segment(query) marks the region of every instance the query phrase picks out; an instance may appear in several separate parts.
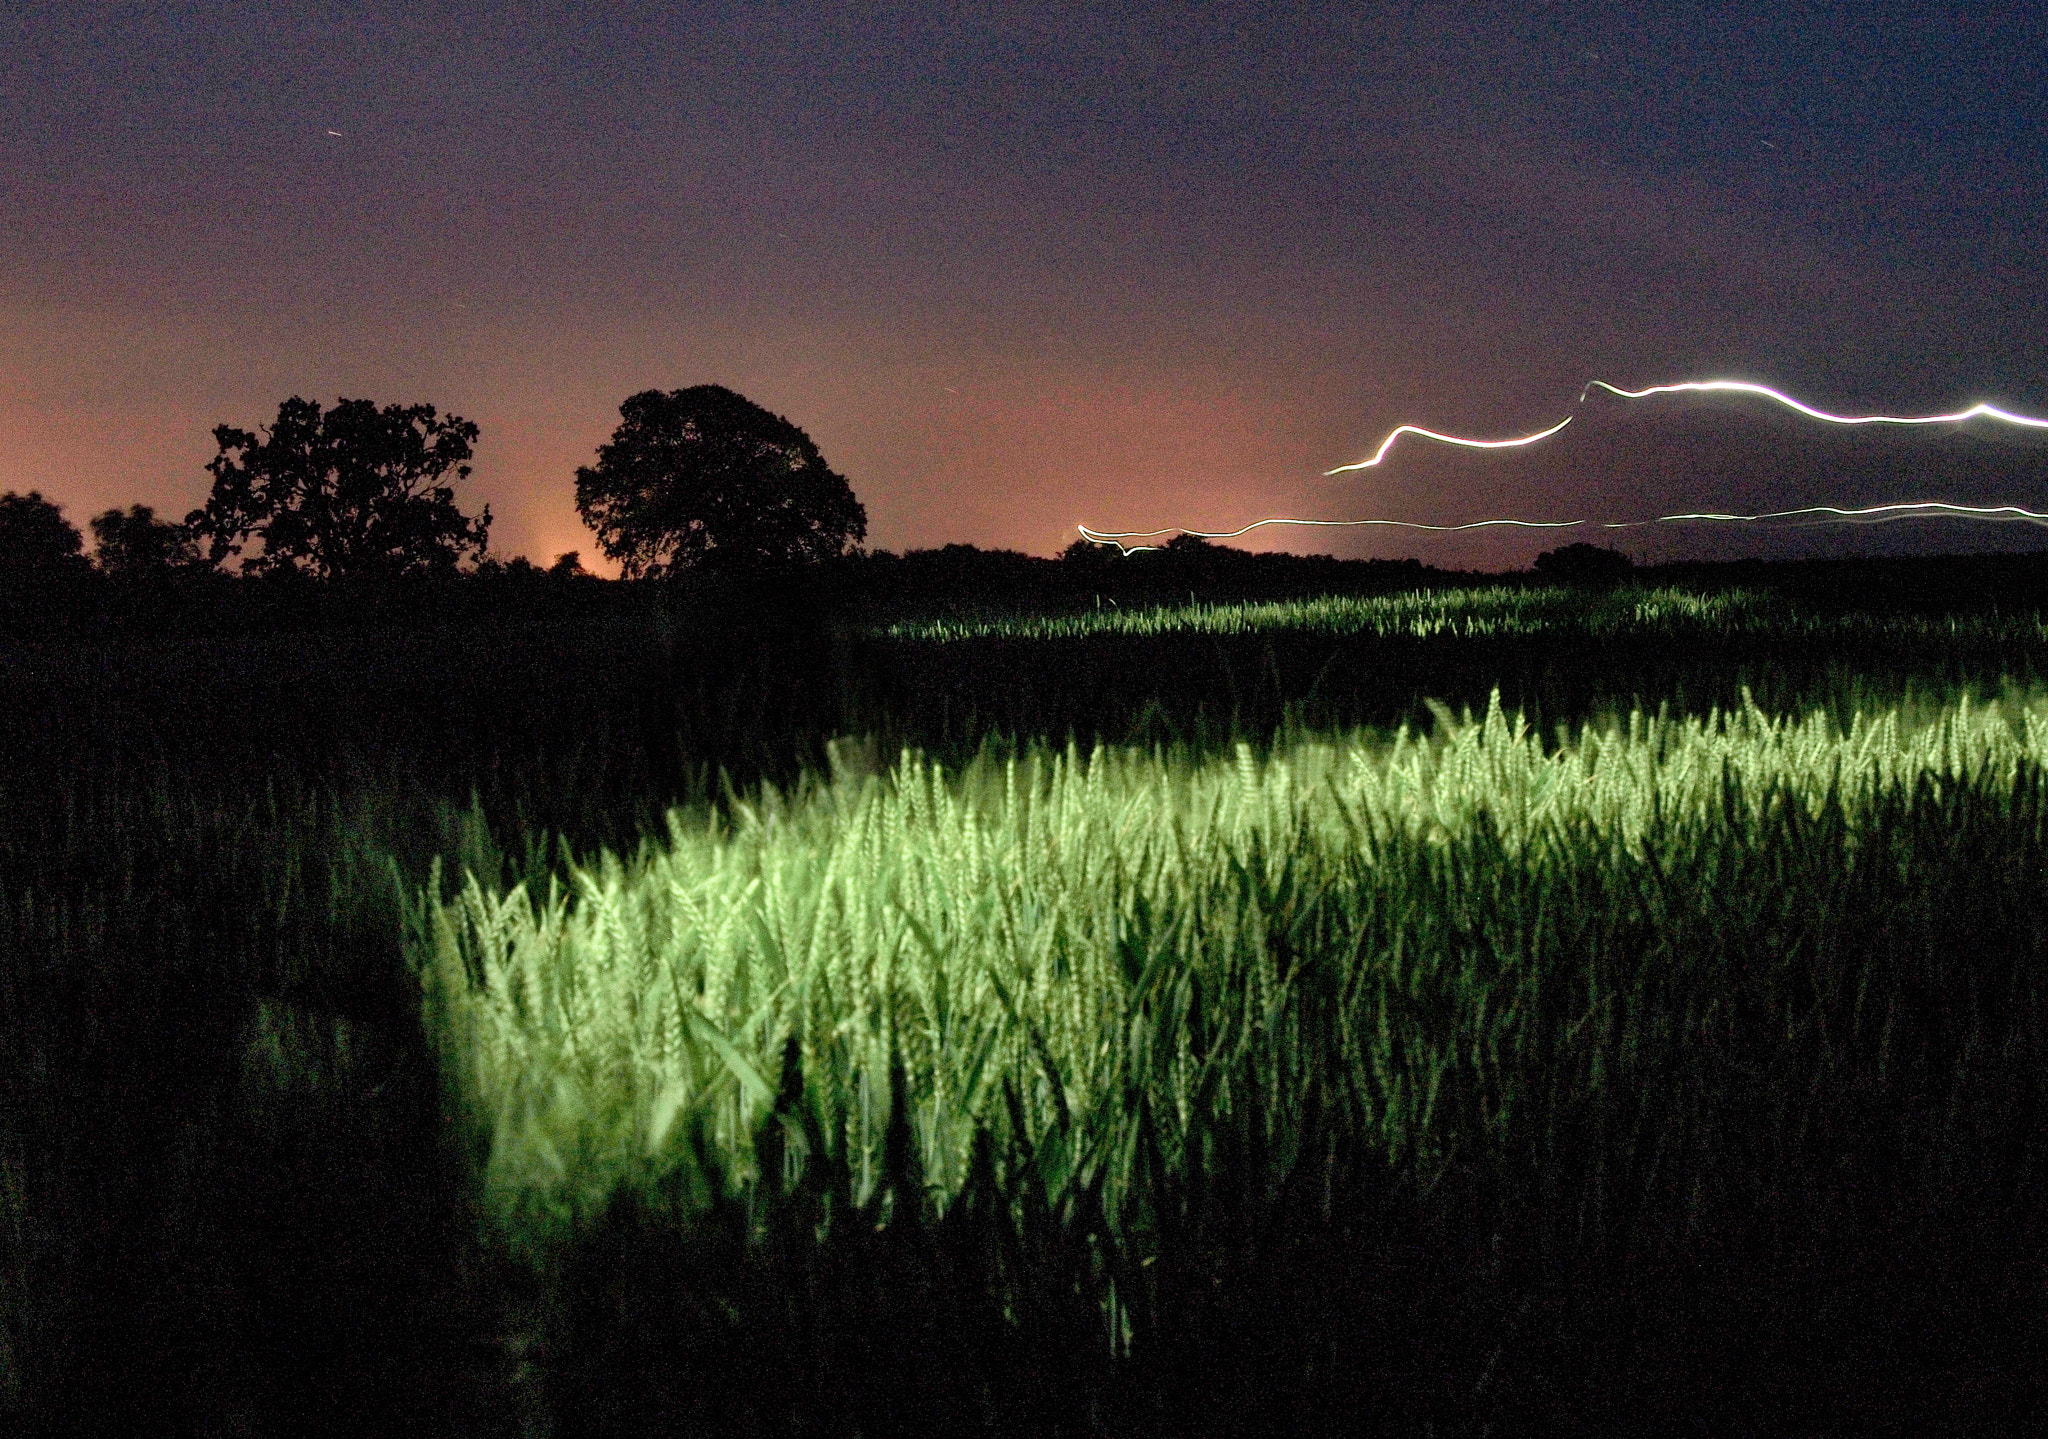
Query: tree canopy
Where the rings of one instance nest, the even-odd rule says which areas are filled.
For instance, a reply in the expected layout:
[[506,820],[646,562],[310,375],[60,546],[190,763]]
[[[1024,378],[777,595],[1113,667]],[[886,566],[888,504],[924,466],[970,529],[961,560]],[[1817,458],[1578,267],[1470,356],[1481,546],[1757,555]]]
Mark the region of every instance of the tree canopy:
[[438,420],[433,405],[375,407],[372,401],[342,399],[324,415],[319,403],[296,397],[283,401],[267,439],[223,424],[213,431],[220,453],[207,467],[216,479],[207,505],[187,516],[186,524],[208,544],[208,559],[216,566],[254,537],[262,541],[262,552],[245,560],[242,568],[258,573],[289,568],[320,578],[453,572],[465,553],[481,558],[487,547],[490,507],[473,521],[456,510],[451,487],[439,483],[450,469],[465,479],[478,427],[453,415]]
[[1535,572],[1543,577],[1567,584],[1579,583],[1596,585],[1616,583],[1627,578],[1633,569],[1633,562],[1624,552],[1579,542],[1539,554],[1534,565]]
[[706,566],[743,568],[823,561],[845,553],[866,536],[866,515],[845,478],[828,468],[813,440],[796,425],[719,385],[702,385],[670,392],[651,390],[632,395],[621,406],[622,421],[592,467],[577,469],[577,508],[607,556],[619,562],[626,578],[679,574]]
[[196,564],[200,558],[198,543],[187,526],[158,519],[150,506],[136,504],[126,512],[114,507],[92,518],[90,525],[96,542],[94,562],[102,573],[123,578],[144,578],[167,575]]
[[81,532],[63,517],[60,506],[43,498],[39,491],[31,490],[25,497],[11,490],[0,496],[0,581],[34,583],[80,576],[89,571],[89,562],[82,556],[83,538]]

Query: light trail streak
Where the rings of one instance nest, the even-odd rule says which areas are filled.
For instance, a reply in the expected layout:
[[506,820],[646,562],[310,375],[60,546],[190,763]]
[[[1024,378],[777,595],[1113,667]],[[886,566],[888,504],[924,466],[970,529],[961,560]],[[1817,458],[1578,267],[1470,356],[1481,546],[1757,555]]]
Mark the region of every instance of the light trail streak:
[[1603,381],[1593,380],[1581,391],[1580,401],[1594,388],[1603,389],[1619,397],[1633,399],[1668,393],[1729,391],[1759,395],[1814,419],[1839,425],[1921,425],[1961,423],[1980,416],[2020,427],[2048,429],[2048,419],[2020,415],[1981,402],[1961,411],[1929,416],[1900,417],[1883,415],[1841,416],[1821,411],[1785,394],[1760,384],[1730,380],[1697,381],[1650,387],[1639,391],[1627,391]]
[[[1203,539],[1229,539],[1267,525],[1295,525],[1319,527],[1381,526],[1446,533],[1493,527],[1540,529],[1591,528],[1617,530],[1678,523],[1740,523],[1764,525],[1810,515],[1831,517],[1813,520],[1809,524],[1871,524],[1911,518],[1949,518],[2048,525],[2048,513],[2031,511],[2017,506],[1969,506],[1940,502],[1912,502],[1851,509],[1825,505],[1756,514],[1704,512],[1680,513],[1633,521],[1534,521],[1500,518],[1445,525],[1384,519],[1329,520],[1277,517],[1262,519],[1232,531],[1210,532],[1170,527],[1144,532],[1103,532],[1081,525],[1076,528],[1092,543],[1115,545],[1124,554],[1161,547],[1121,542],[1184,533]],[[1801,527],[1793,523],[1778,528]]]
[[[1442,525],[1387,519],[1335,520],[1273,517],[1255,521],[1235,530],[1223,532],[1206,532],[1171,526],[1145,532],[1102,532],[1078,524],[1079,533],[1094,543],[1113,543],[1126,539],[1145,539],[1160,535],[1189,534],[1204,539],[1234,538],[1266,525],[1293,525],[1327,527],[1379,526],[1438,532],[1452,532],[1492,527],[1510,527],[1548,529],[1577,527],[1582,521],[1527,521],[1515,519],[1489,519],[1451,525]],[[1157,547],[1118,545],[1126,551]]]
[[1948,517],[2048,525],[2048,513],[2034,512],[2018,506],[1969,506],[1940,502],[1911,502],[1850,509],[1825,505],[1751,515],[1706,512],[1669,515],[1650,521],[1607,523],[1603,528],[1629,528],[1647,524],[1695,521],[1757,523],[1808,515],[1828,515],[1836,518],[1818,523],[1880,523],[1892,519]]
[[[1810,524],[1863,524],[1915,518],[1952,518],[2048,525],[2048,514],[2013,506],[1969,506],[1938,502],[1911,502],[1853,509],[1824,505],[1750,515],[1704,512],[1667,515],[1645,520],[1609,522],[1543,521],[1497,518],[1445,525],[1387,519],[1335,520],[1277,517],[1260,519],[1234,530],[1210,532],[1171,526],[1143,532],[1104,532],[1080,524],[1075,528],[1091,543],[1113,544],[1124,554],[1159,546],[1121,543],[1181,533],[1204,539],[1231,539],[1268,525],[1323,527],[1379,526],[1445,533],[1496,527],[1566,529],[1584,526],[1613,530],[1674,523],[1766,523],[1818,515]],[[1979,417],[2018,427],[2048,430],[2048,419],[2023,415],[1980,402],[1958,411],[1926,416],[1838,415],[1823,411],[1769,386],[1740,380],[1717,379],[1653,386],[1632,392],[1601,380],[1590,380],[1581,390],[1575,410],[1595,388],[1628,400],[1675,393],[1731,392],[1759,396],[1821,422],[1833,424],[1915,426],[1964,423]],[[1555,424],[1527,435],[1494,440],[1456,436],[1405,423],[1388,433],[1370,458],[1324,472],[1327,477],[1379,466],[1401,436],[1410,434],[1464,448],[1495,449],[1528,446],[1558,433],[1573,421],[1573,413]]]
[[1414,434],[1456,446],[1479,449],[1497,449],[1529,445],[1555,434],[1572,422],[1570,415],[1547,429],[1525,436],[1491,441],[1452,436],[1405,423],[1389,433],[1371,458],[1325,472],[1326,476],[1377,466],[1402,434]]

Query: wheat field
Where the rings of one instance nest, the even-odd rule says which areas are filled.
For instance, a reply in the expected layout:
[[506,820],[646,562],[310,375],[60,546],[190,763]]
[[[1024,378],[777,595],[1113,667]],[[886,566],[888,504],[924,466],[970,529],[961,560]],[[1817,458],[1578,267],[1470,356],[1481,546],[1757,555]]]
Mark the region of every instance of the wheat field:
[[[1541,738],[1499,708],[1442,722],[1429,734],[1303,736],[1221,760],[1103,747],[982,758],[952,775],[907,750],[884,774],[843,773],[708,813],[671,812],[666,839],[625,860],[609,853],[541,891],[491,889],[469,874],[447,904],[438,881],[416,894],[407,936],[452,1099],[474,1129],[489,1206],[507,1232],[535,1243],[601,1211],[618,1185],[644,1181],[693,1121],[705,1128],[729,1184],[753,1184],[786,1053],[800,1057],[805,1097],[869,1198],[896,1064],[926,1201],[942,1211],[966,1177],[978,1129],[1032,1155],[1051,1190],[1099,1184],[1107,1224],[1135,1267],[1154,1249],[1160,1184],[1204,1163],[1209,1132],[1257,1114],[1272,1186],[1302,1164],[1306,1110],[1320,1104],[1425,1191],[1451,1165],[1493,1166],[1545,1191],[1542,1243],[1650,1243],[1665,1223],[1704,1223],[1739,1142],[1750,1177],[1844,1119],[1829,1096],[1877,1086],[1912,1114],[1903,1140],[1932,1183],[1960,1156],[2002,1077],[2039,1060],[2040,996],[2033,973],[1984,975],[1942,936],[1957,917],[2038,926],[2048,711],[2036,704],[1957,705],[1917,726],[1890,712],[1839,730],[1823,715],[1630,716],[1625,725]],[[1968,1060],[1939,1075],[1912,1067],[1931,1041]],[[794,1127],[781,1163],[798,1175],[805,1141]]]
[[1438,593],[853,620],[815,635],[642,622],[350,635],[181,652],[13,655],[0,835],[0,1423],[55,1435],[118,1415],[126,1428],[265,1433],[311,1402],[363,1432],[875,1432],[916,1422],[949,1432],[1313,1432],[1338,1413],[1389,1433],[1634,1432],[1623,1413],[1817,1415],[1852,1428],[1996,1407],[2019,1393],[2041,1298],[2045,743],[2040,614],[1989,593],[1949,612],[1827,605],[1762,589],[1564,591],[1507,585]]

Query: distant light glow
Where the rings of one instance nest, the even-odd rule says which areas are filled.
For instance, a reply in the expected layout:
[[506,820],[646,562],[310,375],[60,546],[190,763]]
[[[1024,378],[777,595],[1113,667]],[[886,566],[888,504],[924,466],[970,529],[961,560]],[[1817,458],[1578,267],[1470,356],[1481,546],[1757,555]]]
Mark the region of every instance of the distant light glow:
[[[1853,509],[1823,505],[1751,515],[1708,512],[1683,513],[1632,521],[1535,521],[1495,517],[1448,526],[1390,519],[1334,520],[1287,517],[1263,518],[1234,530],[1211,532],[1172,526],[1141,532],[1104,532],[1077,524],[1078,532],[1092,543],[1113,544],[1123,553],[1160,548],[1155,545],[1122,543],[1182,533],[1204,539],[1231,539],[1268,525],[1323,527],[1381,526],[1445,533],[1492,527],[1566,529],[1584,526],[1613,530],[1672,523],[1765,523],[1816,516],[1809,524],[1860,524],[1921,517],[1941,517],[2048,525],[2048,515],[2014,506],[1967,506],[1926,500]],[[1925,416],[1835,415],[1761,384],[1728,378],[1661,385],[1630,391],[1601,380],[1590,380],[1581,390],[1577,406],[1596,388],[1626,400],[1676,393],[1731,392],[1760,396],[1815,420],[1836,425],[1920,425],[1957,424],[1981,417],[2017,427],[2048,429],[2048,419],[2019,414],[1982,402],[1954,412]],[[1562,431],[1575,417],[1570,414],[1555,424],[1525,436],[1491,440],[1456,436],[1405,423],[1391,430],[1369,458],[1324,472],[1331,477],[1380,465],[1400,437],[1409,434],[1464,448],[1497,449],[1530,445]]]

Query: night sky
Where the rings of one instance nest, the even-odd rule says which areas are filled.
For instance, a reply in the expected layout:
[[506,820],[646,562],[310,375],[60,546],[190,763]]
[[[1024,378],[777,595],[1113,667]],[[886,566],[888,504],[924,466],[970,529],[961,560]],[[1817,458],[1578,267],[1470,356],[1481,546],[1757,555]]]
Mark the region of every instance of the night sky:
[[[1593,377],[1630,387],[1724,375],[1767,382],[1828,410],[1918,413],[1987,402],[2048,415],[2048,23],[2011,6],[1515,7],[1478,21],[1473,7],[1272,4],[852,6],[516,3],[56,5],[17,0],[0,15],[0,490],[42,490],[83,530],[92,513],[140,502],[177,518],[206,497],[215,424],[267,429],[285,397],[431,405],[482,427],[462,508],[493,507],[492,549],[545,562],[571,548],[608,574],[574,509],[574,483],[635,391],[721,383],[803,426],[868,508],[870,548],[971,544],[1053,554],[1091,527],[1227,529],[1273,513],[1324,517],[1630,519],[1667,511],[1935,499],[2048,509],[2048,442],[1982,423],[1945,435],[1824,432],[1753,400],[1588,401],[1582,420],[1546,446],[1482,455],[1405,442],[1380,469],[1326,479],[1402,422],[1493,438],[1554,424]],[[1809,531],[1790,539],[1700,529],[1620,532],[1638,560],[1809,547],[1833,553],[2048,545],[2048,529],[1948,524]],[[1272,528],[1233,543],[1496,569],[1523,565],[1557,537]]]

